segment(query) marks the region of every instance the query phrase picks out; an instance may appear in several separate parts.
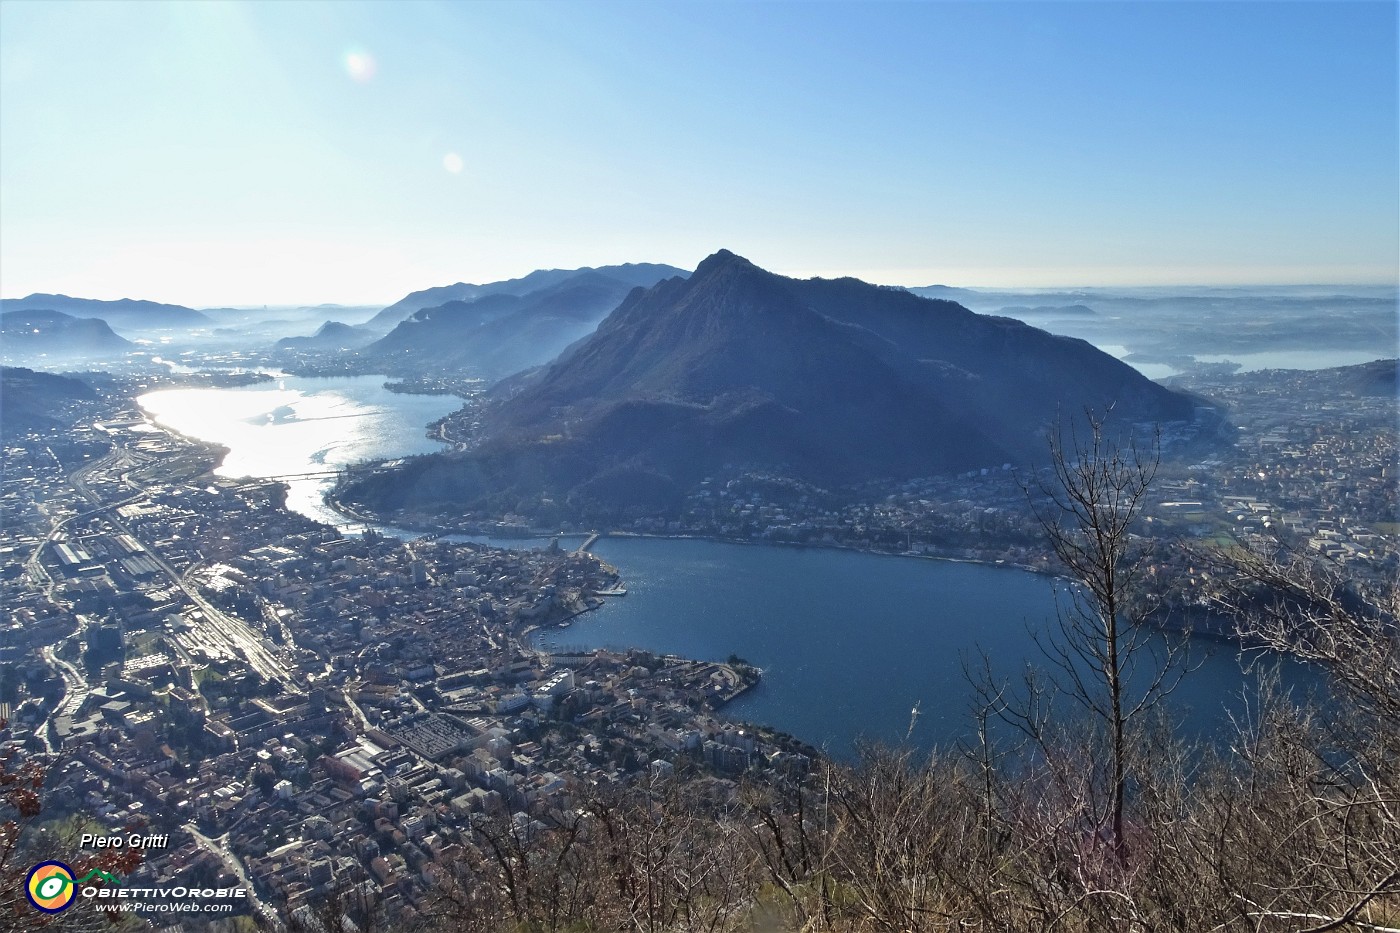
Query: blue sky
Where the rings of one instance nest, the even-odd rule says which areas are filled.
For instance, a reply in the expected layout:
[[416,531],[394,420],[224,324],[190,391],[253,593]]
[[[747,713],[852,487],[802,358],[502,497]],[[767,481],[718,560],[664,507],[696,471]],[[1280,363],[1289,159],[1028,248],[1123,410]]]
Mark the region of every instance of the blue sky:
[[66,3],[4,0],[0,4],[0,294],[12,298],[35,291],[215,304],[391,302],[413,289],[461,280],[486,282],[540,268],[654,260],[688,267],[722,246],[787,275],[856,275],[881,283],[1009,286],[1396,282],[1400,250],[1400,129],[1395,3],[428,3]]

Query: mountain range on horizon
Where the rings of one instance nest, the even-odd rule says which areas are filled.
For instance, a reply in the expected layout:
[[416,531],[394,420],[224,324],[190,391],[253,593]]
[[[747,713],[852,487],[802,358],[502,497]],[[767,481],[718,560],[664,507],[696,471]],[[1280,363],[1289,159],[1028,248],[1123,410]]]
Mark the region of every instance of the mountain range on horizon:
[[587,336],[637,285],[639,279],[653,286],[652,276],[670,277],[671,267],[647,266],[645,274],[636,266],[625,280],[594,269],[577,270],[542,287],[520,294],[498,290],[416,311],[385,336],[363,348],[360,357],[390,373],[447,374],[467,372],[494,381],[519,371],[548,363],[570,345]]
[[211,318],[202,312],[185,306],[125,298],[111,301],[95,299],[79,298],[56,294],[35,293],[19,299],[0,299],[0,312],[25,311],[56,311],[78,318],[99,319],[114,327],[142,330],[202,327],[213,323]]
[[901,288],[871,285],[854,279],[792,279],[768,272],[723,249],[703,261],[689,278],[673,277],[630,292],[596,329],[545,368],[506,382],[499,399],[483,413],[483,441],[468,455],[432,455],[352,485],[346,498],[382,507],[440,503],[514,505],[517,498],[546,497],[608,511],[626,507],[666,511],[699,479],[726,463],[762,465],[819,484],[845,484],[937,474],[1044,456],[1046,428],[1065,412],[1110,408],[1119,423],[1191,419],[1194,400],[1156,384],[1082,340],[1054,336],[1018,321],[977,314],[954,302],[923,298]]
[[34,310],[7,310],[0,314],[0,334],[3,338],[3,345],[0,349],[4,356],[18,358],[36,355],[59,359],[119,355],[136,348],[134,344],[119,335],[102,319],[78,317],[55,310],[38,309]]
[[[192,309],[181,305],[130,299],[109,301],[43,293],[0,302],[0,310],[52,311],[108,324],[117,334],[137,338],[180,333],[176,339],[263,346],[298,357],[276,359],[276,365],[322,367],[412,377],[448,377],[461,373],[494,381],[545,364],[583,338],[636,287],[651,287],[666,279],[690,275],[683,269],[665,264],[627,263],[577,269],[541,269],[517,278],[482,284],[460,283],[415,291],[387,307],[330,305]],[[1321,344],[1355,352],[1395,342],[1395,288],[1378,286],[1178,287],[1174,288],[1114,287],[1018,291],[933,285],[897,288],[920,296],[955,301],[978,314],[1010,317],[1110,348],[1156,378],[1203,360],[1279,351],[1304,353]],[[65,342],[52,340],[57,324],[50,320],[38,342],[21,335],[7,343],[11,361],[39,363],[45,341],[63,358],[110,355],[120,348],[95,332]],[[311,333],[318,315],[333,314],[342,320],[325,320]]]
[[522,277],[483,284],[458,283],[415,291],[385,308],[362,325],[365,329],[388,332],[396,325],[424,309],[440,307],[453,302],[467,302],[493,295],[523,296],[559,285],[581,274],[592,273],[615,280],[629,287],[642,286],[648,287],[665,278],[690,275],[688,271],[670,265],[650,263],[623,263],[623,264],[573,269],[538,269]]

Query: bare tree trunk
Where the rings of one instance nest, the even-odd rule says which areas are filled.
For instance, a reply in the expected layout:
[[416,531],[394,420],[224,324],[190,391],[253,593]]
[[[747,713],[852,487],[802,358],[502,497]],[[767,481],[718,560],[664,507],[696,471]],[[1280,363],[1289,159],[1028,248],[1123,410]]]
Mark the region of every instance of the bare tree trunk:
[[1076,427],[1060,428],[1050,437],[1051,480],[1039,482],[1031,503],[1055,555],[1078,587],[1060,610],[1058,635],[1041,646],[1058,669],[1056,684],[1104,725],[1107,737],[1108,772],[1106,827],[1120,864],[1126,862],[1125,806],[1129,779],[1129,727],[1148,712],[1170,689],[1167,679],[1173,657],[1158,658],[1151,682],[1131,696],[1126,674],[1139,655],[1149,650],[1142,624],[1150,608],[1145,594],[1136,590],[1143,558],[1129,536],[1159,466],[1159,450],[1156,440],[1146,454],[1109,436],[1102,417],[1086,411],[1087,435]]

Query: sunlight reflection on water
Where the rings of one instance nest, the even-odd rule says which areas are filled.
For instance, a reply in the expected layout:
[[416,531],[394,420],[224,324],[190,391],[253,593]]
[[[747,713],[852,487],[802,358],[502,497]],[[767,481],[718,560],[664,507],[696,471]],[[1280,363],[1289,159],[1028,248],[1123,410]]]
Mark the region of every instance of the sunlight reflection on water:
[[[449,396],[423,396],[392,393],[383,388],[384,376],[323,378],[286,377],[277,383],[224,388],[167,389],[144,394],[137,402],[158,422],[190,437],[227,447],[229,451],[216,473],[228,477],[277,477],[339,469],[366,460],[426,453],[441,449],[441,444],[426,436],[427,424],[460,407],[460,400]],[[343,524],[346,519],[326,507],[321,498],[333,483],[333,477],[308,477],[289,480],[288,508],[319,520]]]

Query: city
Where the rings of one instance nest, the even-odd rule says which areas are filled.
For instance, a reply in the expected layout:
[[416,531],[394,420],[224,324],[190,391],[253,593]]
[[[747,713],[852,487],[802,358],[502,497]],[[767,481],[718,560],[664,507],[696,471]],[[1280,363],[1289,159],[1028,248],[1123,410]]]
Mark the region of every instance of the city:
[[[513,815],[519,821],[566,808],[582,789],[705,771],[737,793],[737,778],[774,783],[803,779],[816,754],[795,739],[723,719],[720,709],[761,675],[739,658],[721,664],[634,652],[549,653],[548,632],[626,590],[615,569],[581,548],[510,549],[444,540],[441,515],[424,517],[438,532],[409,542],[368,531],[347,534],[285,510],[279,483],[212,478],[220,452],[162,430],[130,405],[136,377],[117,377],[96,399],[68,403],[60,430],[7,437],[4,484],[4,599],[12,611],[3,646],[4,745],[53,766],[48,805],[69,813],[89,809],[114,826],[169,834],[169,846],[144,850],[134,880],[248,887],[253,895],[235,909],[288,916],[348,889],[395,920],[413,917],[465,851],[481,844],[472,819]],[[1379,580],[1396,571],[1395,398],[1346,393],[1339,372],[1274,371],[1191,383],[1190,388],[1228,408],[1239,435],[1203,461],[1172,459],[1170,441],[1143,525],[1155,536],[1241,542],[1280,533],[1354,573]],[[1012,471],[992,469],[952,478],[910,482],[872,502],[840,503],[831,493],[768,472],[705,479],[678,520],[603,531],[746,539],[1052,567],[1024,489]],[[1168,559],[1157,568],[1182,580],[1184,603],[1204,602],[1211,583]],[[519,515],[491,517],[506,525],[530,522]]]
[[3,583],[12,614],[3,647],[5,745],[61,763],[49,783],[50,807],[91,810],[113,825],[153,827],[171,834],[169,847],[146,852],[132,879],[251,885],[258,895],[239,909],[266,912],[262,897],[286,915],[326,892],[364,884],[391,918],[412,913],[438,873],[460,862],[474,814],[533,813],[563,807],[578,788],[695,768],[733,777],[756,768],[787,776],[802,774],[809,762],[799,742],[721,721],[715,712],[759,676],[748,666],[602,651],[587,655],[552,655],[531,647],[531,634],[575,617],[618,588],[616,571],[582,550],[513,550],[425,539],[406,543],[371,533],[347,536],[283,510],[277,483],[216,481],[204,474],[218,454],[154,428],[117,394],[64,411],[71,428],[6,440],[4,552],[14,572]]

